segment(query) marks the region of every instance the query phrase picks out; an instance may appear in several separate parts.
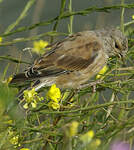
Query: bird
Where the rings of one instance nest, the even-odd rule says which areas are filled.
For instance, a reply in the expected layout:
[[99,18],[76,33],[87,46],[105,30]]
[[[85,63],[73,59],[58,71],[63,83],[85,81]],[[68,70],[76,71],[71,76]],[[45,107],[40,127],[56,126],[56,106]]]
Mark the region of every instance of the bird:
[[[12,79],[11,83],[22,83],[26,81],[31,81],[35,83],[29,88],[35,88],[35,91],[37,91],[41,88],[50,86],[55,83],[59,88],[66,88],[79,89],[82,85],[88,81],[93,77],[107,64],[109,57],[116,55],[120,57],[125,57],[128,50],[128,42],[127,38],[119,29],[113,28],[107,29],[102,29],[83,31],[72,34],[63,39],[56,42],[48,46],[50,50],[49,50],[44,54],[40,57],[35,60],[32,65],[27,68],[24,72],[14,75],[13,79]],[[22,96],[22,91],[20,95]]]

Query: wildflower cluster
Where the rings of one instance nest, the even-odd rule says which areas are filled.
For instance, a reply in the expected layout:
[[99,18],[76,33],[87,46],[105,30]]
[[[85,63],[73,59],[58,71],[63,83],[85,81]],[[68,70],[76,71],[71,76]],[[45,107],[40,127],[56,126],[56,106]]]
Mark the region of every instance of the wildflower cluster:
[[23,97],[26,102],[23,107],[26,109],[28,108],[31,103],[33,109],[34,108],[37,106],[37,102],[40,101],[44,100],[43,99],[43,97],[40,97],[38,96],[36,90],[35,92],[35,88],[32,88],[32,90],[26,90],[22,93],[24,93],[24,96]]
[[11,127],[9,127],[8,134],[9,142],[13,145],[14,145],[15,148],[19,146],[20,146],[19,141],[19,135],[14,132]]
[[90,142],[93,138],[94,137],[94,133],[91,129],[91,131],[89,131],[86,133],[82,135],[81,135],[80,139],[84,144],[85,142],[85,144]]
[[99,139],[94,139],[94,131],[91,130],[86,133],[80,136],[80,140],[81,140],[83,144],[82,143],[82,147],[84,147],[88,149],[92,149],[96,150],[99,145],[101,144],[101,140]]
[[[43,54],[45,51],[44,47],[45,49],[47,47],[49,43],[46,41],[40,40],[38,41],[34,41],[33,43],[33,47],[32,51],[38,54]],[[49,49],[48,47],[47,50]]]
[[56,87],[56,84],[53,84],[50,88],[46,95],[47,99],[51,101],[48,103],[48,106],[56,110],[60,108],[60,106],[59,102],[61,98],[61,93],[60,89]]

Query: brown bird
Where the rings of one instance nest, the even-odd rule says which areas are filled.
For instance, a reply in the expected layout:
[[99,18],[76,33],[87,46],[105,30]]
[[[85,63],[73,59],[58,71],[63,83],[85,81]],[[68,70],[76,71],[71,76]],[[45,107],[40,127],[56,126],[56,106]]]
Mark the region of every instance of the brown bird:
[[41,57],[34,62],[32,66],[28,68],[25,72],[15,75],[11,83],[30,81],[34,81],[36,83],[30,88],[34,87],[36,91],[42,87],[46,86],[50,86],[55,83],[58,86],[62,88],[78,88],[92,77],[98,73],[106,64],[109,57],[113,55],[124,56],[126,53],[128,49],[128,41],[127,39],[120,30],[114,29],[100,29],[102,30],[87,31],[79,32],[51,45],[51,49],[47,52]]

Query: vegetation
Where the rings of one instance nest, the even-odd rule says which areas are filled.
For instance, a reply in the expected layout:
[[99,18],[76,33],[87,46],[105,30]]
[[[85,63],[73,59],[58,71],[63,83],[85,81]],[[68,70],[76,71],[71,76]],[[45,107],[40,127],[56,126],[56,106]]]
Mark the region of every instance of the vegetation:
[[[18,27],[28,14],[31,7],[35,4],[36,0],[29,0],[24,9],[14,23],[11,24],[5,31],[6,32],[0,34],[0,47],[9,46],[18,43],[22,43],[30,41],[33,41],[33,48],[30,49],[32,53],[42,54],[47,44],[53,42],[55,37],[69,35],[73,33],[73,19],[78,15],[84,16],[89,15],[94,12],[104,12],[109,13],[113,10],[121,10],[121,24],[116,28],[120,28],[126,35],[129,41],[129,49],[126,57],[123,61],[116,57],[111,57],[106,67],[91,82],[95,81],[99,78],[102,82],[97,83],[95,88],[91,86],[77,91],[69,89],[60,89],[53,85],[49,87],[41,89],[38,93],[33,89],[30,91],[26,90],[24,93],[24,98],[20,103],[16,97],[21,85],[9,86],[9,84],[12,79],[12,74],[7,80],[6,77],[7,71],[10,69],[8,64],[2,73],[0,84],[0,150],[58,150],[62,149],[63,150],[106,150],[110,149],[111,145],[118,146],[121,142],[132,150],[134,137],[134,126],[133,128],[134,120],[133,112],[134,104],[134,27],[134,15],[130,22],[124,22],[125,9],[134,9],[134,4],[125,4],[124,0],[122,0],[120,5],[107,6],[103,7],[91,7],[78,11],[73,11],[72,1],[62,0],[58,16],[49,20],[36,23],[29,26]],[[52,25],[52,30],[35,36],[25,37],[8,41],[6,39],[11,36],[21,33],[29,31],[42,26]],[[0,56],[1,63],[4,60],[15,63],[18,68],[22,64],[28,65],[29,63],[19,58],[15,58],[11,56]],[[61,21],[69,18],[68,29],[68,33],[57,32],[57,28]],[[43,40],[44,37],[48,37],[49,41]]]

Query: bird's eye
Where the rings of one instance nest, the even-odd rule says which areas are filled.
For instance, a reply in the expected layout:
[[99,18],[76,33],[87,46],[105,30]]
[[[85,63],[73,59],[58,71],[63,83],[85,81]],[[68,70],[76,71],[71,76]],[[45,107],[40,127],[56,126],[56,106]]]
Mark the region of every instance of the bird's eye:
[[120,48],[117,42],[115,42],[115,48],[120,49]]

